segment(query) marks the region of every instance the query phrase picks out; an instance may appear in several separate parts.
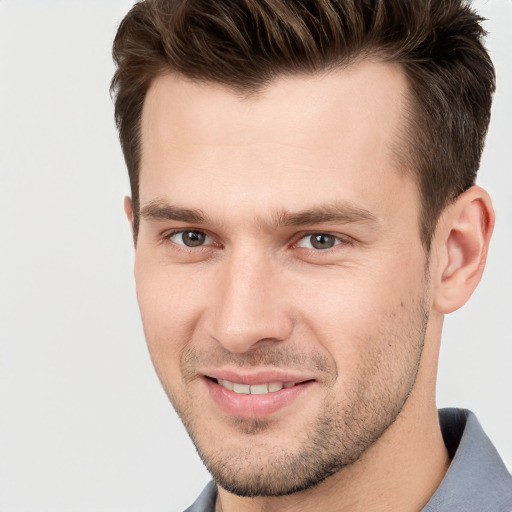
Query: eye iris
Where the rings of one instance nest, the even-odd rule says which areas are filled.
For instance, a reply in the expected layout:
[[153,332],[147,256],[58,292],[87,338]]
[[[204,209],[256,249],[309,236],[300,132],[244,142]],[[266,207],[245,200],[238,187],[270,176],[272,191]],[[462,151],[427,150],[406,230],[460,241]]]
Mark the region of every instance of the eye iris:
[[319,249],[328,249],[333,247],[335,243],[335,239],[333,236],[324,234],[315,234],[310,237],[311,244],[314,248]]
[[194,247],[201,246],[204,242],[206,237],[205,233],[197,231],[187,231],[182,233],[182,240],[184,244],[189,247]]

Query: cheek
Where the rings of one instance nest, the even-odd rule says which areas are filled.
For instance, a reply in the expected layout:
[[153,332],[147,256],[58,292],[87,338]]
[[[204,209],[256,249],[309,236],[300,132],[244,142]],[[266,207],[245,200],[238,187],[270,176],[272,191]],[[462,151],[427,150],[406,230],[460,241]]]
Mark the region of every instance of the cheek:
[[313,279],[308,286],[306,281],[294,293],[305,324],[311,335],[318,340],[337,362],[339,372],[355,373],[360,362],[373,353],[373,358],[392,358],[400,355],[409,338],[413,336],[422,320],[425,289],[423,263],[419,260],[416,265],[411,264],[406,268],[396,268],[392,265],[372,271],[359,268],[331,275],[321,280]]
[[135,264],[135,276],[137,291],[137,297],[141,314],[145,335],[152,360],[161,378],[164,370],[169,367],[176,368],[179,364],[180,355],[191,339],[196,324],[201,315],[205,293],[205,289],[195,281],[193,276],[177,272],[169,266],[155,265],[149,265],[141,257]]

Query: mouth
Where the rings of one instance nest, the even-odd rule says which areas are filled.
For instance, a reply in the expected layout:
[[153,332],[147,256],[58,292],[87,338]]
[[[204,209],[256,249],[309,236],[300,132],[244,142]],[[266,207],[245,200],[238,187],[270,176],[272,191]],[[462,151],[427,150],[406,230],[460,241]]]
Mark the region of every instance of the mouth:
[[240,394],[263,395],[270,393],[274,393],[289,388],[301,383],[293,382],[273,382],[258,384],[244,384],[222,379],[214,379],[219,385],[230,391]]
[[274,378],[266,379],[262,376],[256,377],[238,377],[234,376],[229,379],[205,375],[205,382],[211,397],[219,409],[229,416],[239,418],[266,418],[284,408],[295,406],[299,407],[302,402],[301,399],[305,393],[315,387],[316,380],[312,379],[288,378],[281,380]]

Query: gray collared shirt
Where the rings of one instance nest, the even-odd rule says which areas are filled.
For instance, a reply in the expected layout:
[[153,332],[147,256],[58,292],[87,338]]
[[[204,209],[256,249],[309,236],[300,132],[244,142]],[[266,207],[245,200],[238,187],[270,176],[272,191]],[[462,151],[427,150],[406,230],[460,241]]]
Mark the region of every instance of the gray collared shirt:
[[[512,512],[512,478],[493,445],[482,429],[475,415],[470,411],[462,409],[443,409],[438,412],[444,440],[452,461],[448,470],[439,487],[421,512]],[[214,512],[217,490],[215,483],[210,482],[192,506],[184,512]]]

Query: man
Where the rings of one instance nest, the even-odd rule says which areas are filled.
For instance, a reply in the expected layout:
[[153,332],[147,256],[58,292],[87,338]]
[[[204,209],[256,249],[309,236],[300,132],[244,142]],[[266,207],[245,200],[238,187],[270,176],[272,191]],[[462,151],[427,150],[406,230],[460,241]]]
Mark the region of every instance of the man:
[[121,24],[114,45],[116,119],[131,181],[132,198],[125,201],[125,210],[134,230],[137,294],[150,353],[159,378],[214,479],[189,511],[291,510],[512,511],[512,479],[472,413],[462,410],[436,411],[435,384],[443,316],[463,306],[477,285],[483,271],[495,217],[488,193],[474,184],[490,113],[495,71],[482,44],[481,20],[463,0],[428,1],[288,0],[148,0],[136,4]]

